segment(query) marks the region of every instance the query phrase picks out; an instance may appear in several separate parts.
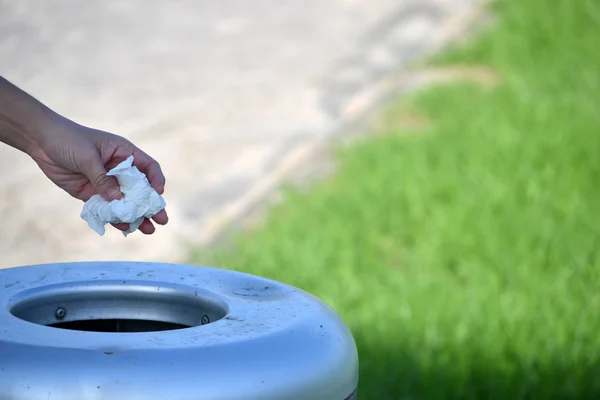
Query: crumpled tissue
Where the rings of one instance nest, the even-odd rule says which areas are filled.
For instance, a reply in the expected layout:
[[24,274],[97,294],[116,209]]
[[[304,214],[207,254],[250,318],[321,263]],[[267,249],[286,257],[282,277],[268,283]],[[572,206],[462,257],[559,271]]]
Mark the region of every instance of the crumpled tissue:
[[89,226],[101,236],[105,234],[105,225],[109,223],[129,223],[129,230],[123,231],[124,237],[137,230],[145,218],[152,217],[165,208],[166,204],[163,198],[152,188],[145,175],[132,165],[135,157],[131,156],[109,171],[107,175],[116,177],[123,195],[121,199],[108,202],[98,194],[94,195],[85,203],[80,217],[87,222]]

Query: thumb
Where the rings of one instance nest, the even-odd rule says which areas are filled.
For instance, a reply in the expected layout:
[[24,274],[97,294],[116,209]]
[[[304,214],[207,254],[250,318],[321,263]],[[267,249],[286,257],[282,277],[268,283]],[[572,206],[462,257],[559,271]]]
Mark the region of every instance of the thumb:
[[95,156],[92,160],[85,168],[84,173],[90,181],[97,193],[101,195],[105,200],[110,201],[122,198],[122,194],[118,182],[116,178],[112,176],[107,176],[107,172],[99,156]]

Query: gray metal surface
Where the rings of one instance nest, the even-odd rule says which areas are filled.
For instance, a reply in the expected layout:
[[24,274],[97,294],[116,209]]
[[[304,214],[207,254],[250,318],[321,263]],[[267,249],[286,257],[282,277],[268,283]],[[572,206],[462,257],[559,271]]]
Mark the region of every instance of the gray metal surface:
[[148,263],[99,262],[38,265],[0,270],[0,400],[58,399],[62,400],[147,399],[177,400],[290,399],[337,400],[352,399],[358,381],[358,363],[356,346],[349,330],[332,309],[306,292],[271,280],[232,271],[203,267]]

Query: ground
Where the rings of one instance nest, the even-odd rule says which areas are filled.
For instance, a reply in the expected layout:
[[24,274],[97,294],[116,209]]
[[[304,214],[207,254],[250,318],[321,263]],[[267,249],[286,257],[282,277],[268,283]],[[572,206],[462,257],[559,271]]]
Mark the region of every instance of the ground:
[[337,145],[336,171],[311,184],[285,190],[278,204],[269,209],[265,218],[212,254],[199,251],[192,262],[237,269],[292,284],[325,300],[343,317],[356,338],[360,360],[360,396],[365,399],[398,400],[419,399],[494,400],[517,399],[600,399],[600,327],[599,220],[596,209],[600,196],[600,112],[600,49],[597,38],[600,27],[600,7],[597,1],[555,1],[550,9],[546,0],[501,0],[492,7],[495,23],[485,33],[422,64],[437,85],[395,99],[356,141]]
[[167,177],[166,199],[171,221],[151,238],[133,234],[125,239],[117,231],[100,238],[78,217],[83,205],[52,186],[29,159],[6,147],[0,147],[0,213],[7,228],[0,233],[1,267],[38,263],[81,260],[133,260],[178,261],[185,259],[188,243],[209,245],[215,235],[276,186],[290,159],[311,151],[313,142],[327,138],[376,100],[377,82],[425,52],[434,49],[461,32],[476,0],[374,0],[367,3],[351,0],[321,1],[230,0],[222,1],[123,1],[81,2],[66,0],[49,2],[0,1],[0,73],[56,110],[80,123],[126,136],[160,161]]

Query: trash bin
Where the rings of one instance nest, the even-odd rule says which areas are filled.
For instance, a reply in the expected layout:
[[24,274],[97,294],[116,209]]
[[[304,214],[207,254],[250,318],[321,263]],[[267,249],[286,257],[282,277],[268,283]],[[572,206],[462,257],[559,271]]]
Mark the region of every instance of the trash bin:
[[339,316],[329,307],[308,293],[282,283],[243,273],[214,268],[168,264],[121,262],[95,262],[91,263],[64,263],[19,267],[0,270],[0,400],[56,399],[61,400],[196,400],[342,400],[357,399],[358,361],[356,346],[351,334]]

